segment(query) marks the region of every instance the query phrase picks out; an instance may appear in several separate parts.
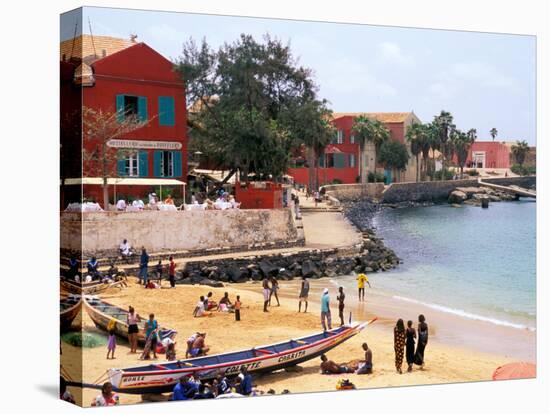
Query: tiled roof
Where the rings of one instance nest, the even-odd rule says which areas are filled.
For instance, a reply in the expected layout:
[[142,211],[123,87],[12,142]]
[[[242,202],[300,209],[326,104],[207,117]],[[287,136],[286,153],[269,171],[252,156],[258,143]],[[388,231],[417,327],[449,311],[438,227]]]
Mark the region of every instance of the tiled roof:
[[333,119],[335,119],[347,116],[358,117],[356,116],[364,115],[372,119],[377,120],[384,123],[398,123],[405,122],[408,117],[411,116],[412,112],[382,112],[376,113],[354,112],[350,112],[342,113],[335,112],[333,115]]
[[138,43],[129,39],[124,39],[106,36],[93,36],[85,34],[75,38],[66,40],[60,43],[60,60],[68,60],[72,57],[80,60],[93,61],[105,57],[134,45]]

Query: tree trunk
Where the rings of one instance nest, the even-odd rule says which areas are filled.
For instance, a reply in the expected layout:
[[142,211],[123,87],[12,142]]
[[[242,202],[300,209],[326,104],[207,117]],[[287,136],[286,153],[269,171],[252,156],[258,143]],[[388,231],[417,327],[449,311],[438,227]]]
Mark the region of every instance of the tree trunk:
[[365,170],[364,161],[365,155],[364,153],[365,149],[365,145],[361,145],[360,147],[359,156],[359,168],[360,182],[361,184],[365,184],[367,182],[365,174]]
[[[109,210],[109,197],[108,188],[107,177],[103,177],[103,187],[102,185],[103,193],[103,202],[104,210],[107,211]],[[115,203],[116,205],[116,200]]]
[[416,154],[416,182],[419,182],[419,154]]
[[214,194],[226,183],[227,183],[230,178],[236,173],[237,169],[235,168],[229,172],[229,173],[222,181],[215,185],[213,189],[208,193],[208,196],[210,196]]

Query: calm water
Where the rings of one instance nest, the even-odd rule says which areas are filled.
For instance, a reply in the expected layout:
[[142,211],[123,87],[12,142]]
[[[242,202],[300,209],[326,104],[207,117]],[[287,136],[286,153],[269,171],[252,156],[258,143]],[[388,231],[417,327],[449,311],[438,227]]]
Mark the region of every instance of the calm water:
[[536,297],[536,203],[532,201],[491,203],[489,209],[471,206],[456,208],[447,205],[384,210],[378,214],[373,223],[378,233],[405,263],[392,272],[372,274],[371,279],[383,293],[404,301],[419,302],[443,311],[511,327],[535,329]]

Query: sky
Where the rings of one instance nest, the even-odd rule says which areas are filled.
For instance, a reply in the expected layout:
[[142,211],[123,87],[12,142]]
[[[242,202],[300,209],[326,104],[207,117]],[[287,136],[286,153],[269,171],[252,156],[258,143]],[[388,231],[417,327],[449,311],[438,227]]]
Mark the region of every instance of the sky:
[[93,34],[127,38],[132,34],[138,34],[137,41],[144,42],[171,60],[176,61],[181,54],[183,44],[191,38],[200,42],[204,37],[212,48],[236,40],[242,33],[251,34],[259,41],[266,33],[290,43],[292,52],[301,65],[312,69],[319,88],[319,97],[328,100],[334,112],[414,112],[424,122],[430,122],[442,109],[451,112],[457,127],[465,131],[471,128],[476,128],[479,141],[491,140],[489,132],[494,126],[498,131],[497,140],[508,141],[525,140],[531,145],[536,145],[536,37],[532,36],[437,30],[320,22],[315,22],[119,9],[86,7],[81,11],[77,10],[61,15],[61,40],[72,38],[77,24],[77,34],[90,34],[90,25]]

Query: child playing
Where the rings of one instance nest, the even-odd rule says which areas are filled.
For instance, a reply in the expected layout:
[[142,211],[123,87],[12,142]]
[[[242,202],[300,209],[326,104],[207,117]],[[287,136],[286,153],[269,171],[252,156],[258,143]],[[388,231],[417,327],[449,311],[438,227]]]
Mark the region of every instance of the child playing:
[[234,304],[235,318],[236,321],[240,321],[240,312],[241,306],[240,297],[241,296],[237,295],[236,300]]
[[176,359],[175,343],[171,342],[168,345],[166,352],[166,359],[169,361],[175,361]]
[[[108,346],[107,359],[115,359],[114,354],[116,347],[116,343],[115,330],[110,328],[109,333],[108,342]],[[109,358],[110,353],[111,354],[111,358]]]

